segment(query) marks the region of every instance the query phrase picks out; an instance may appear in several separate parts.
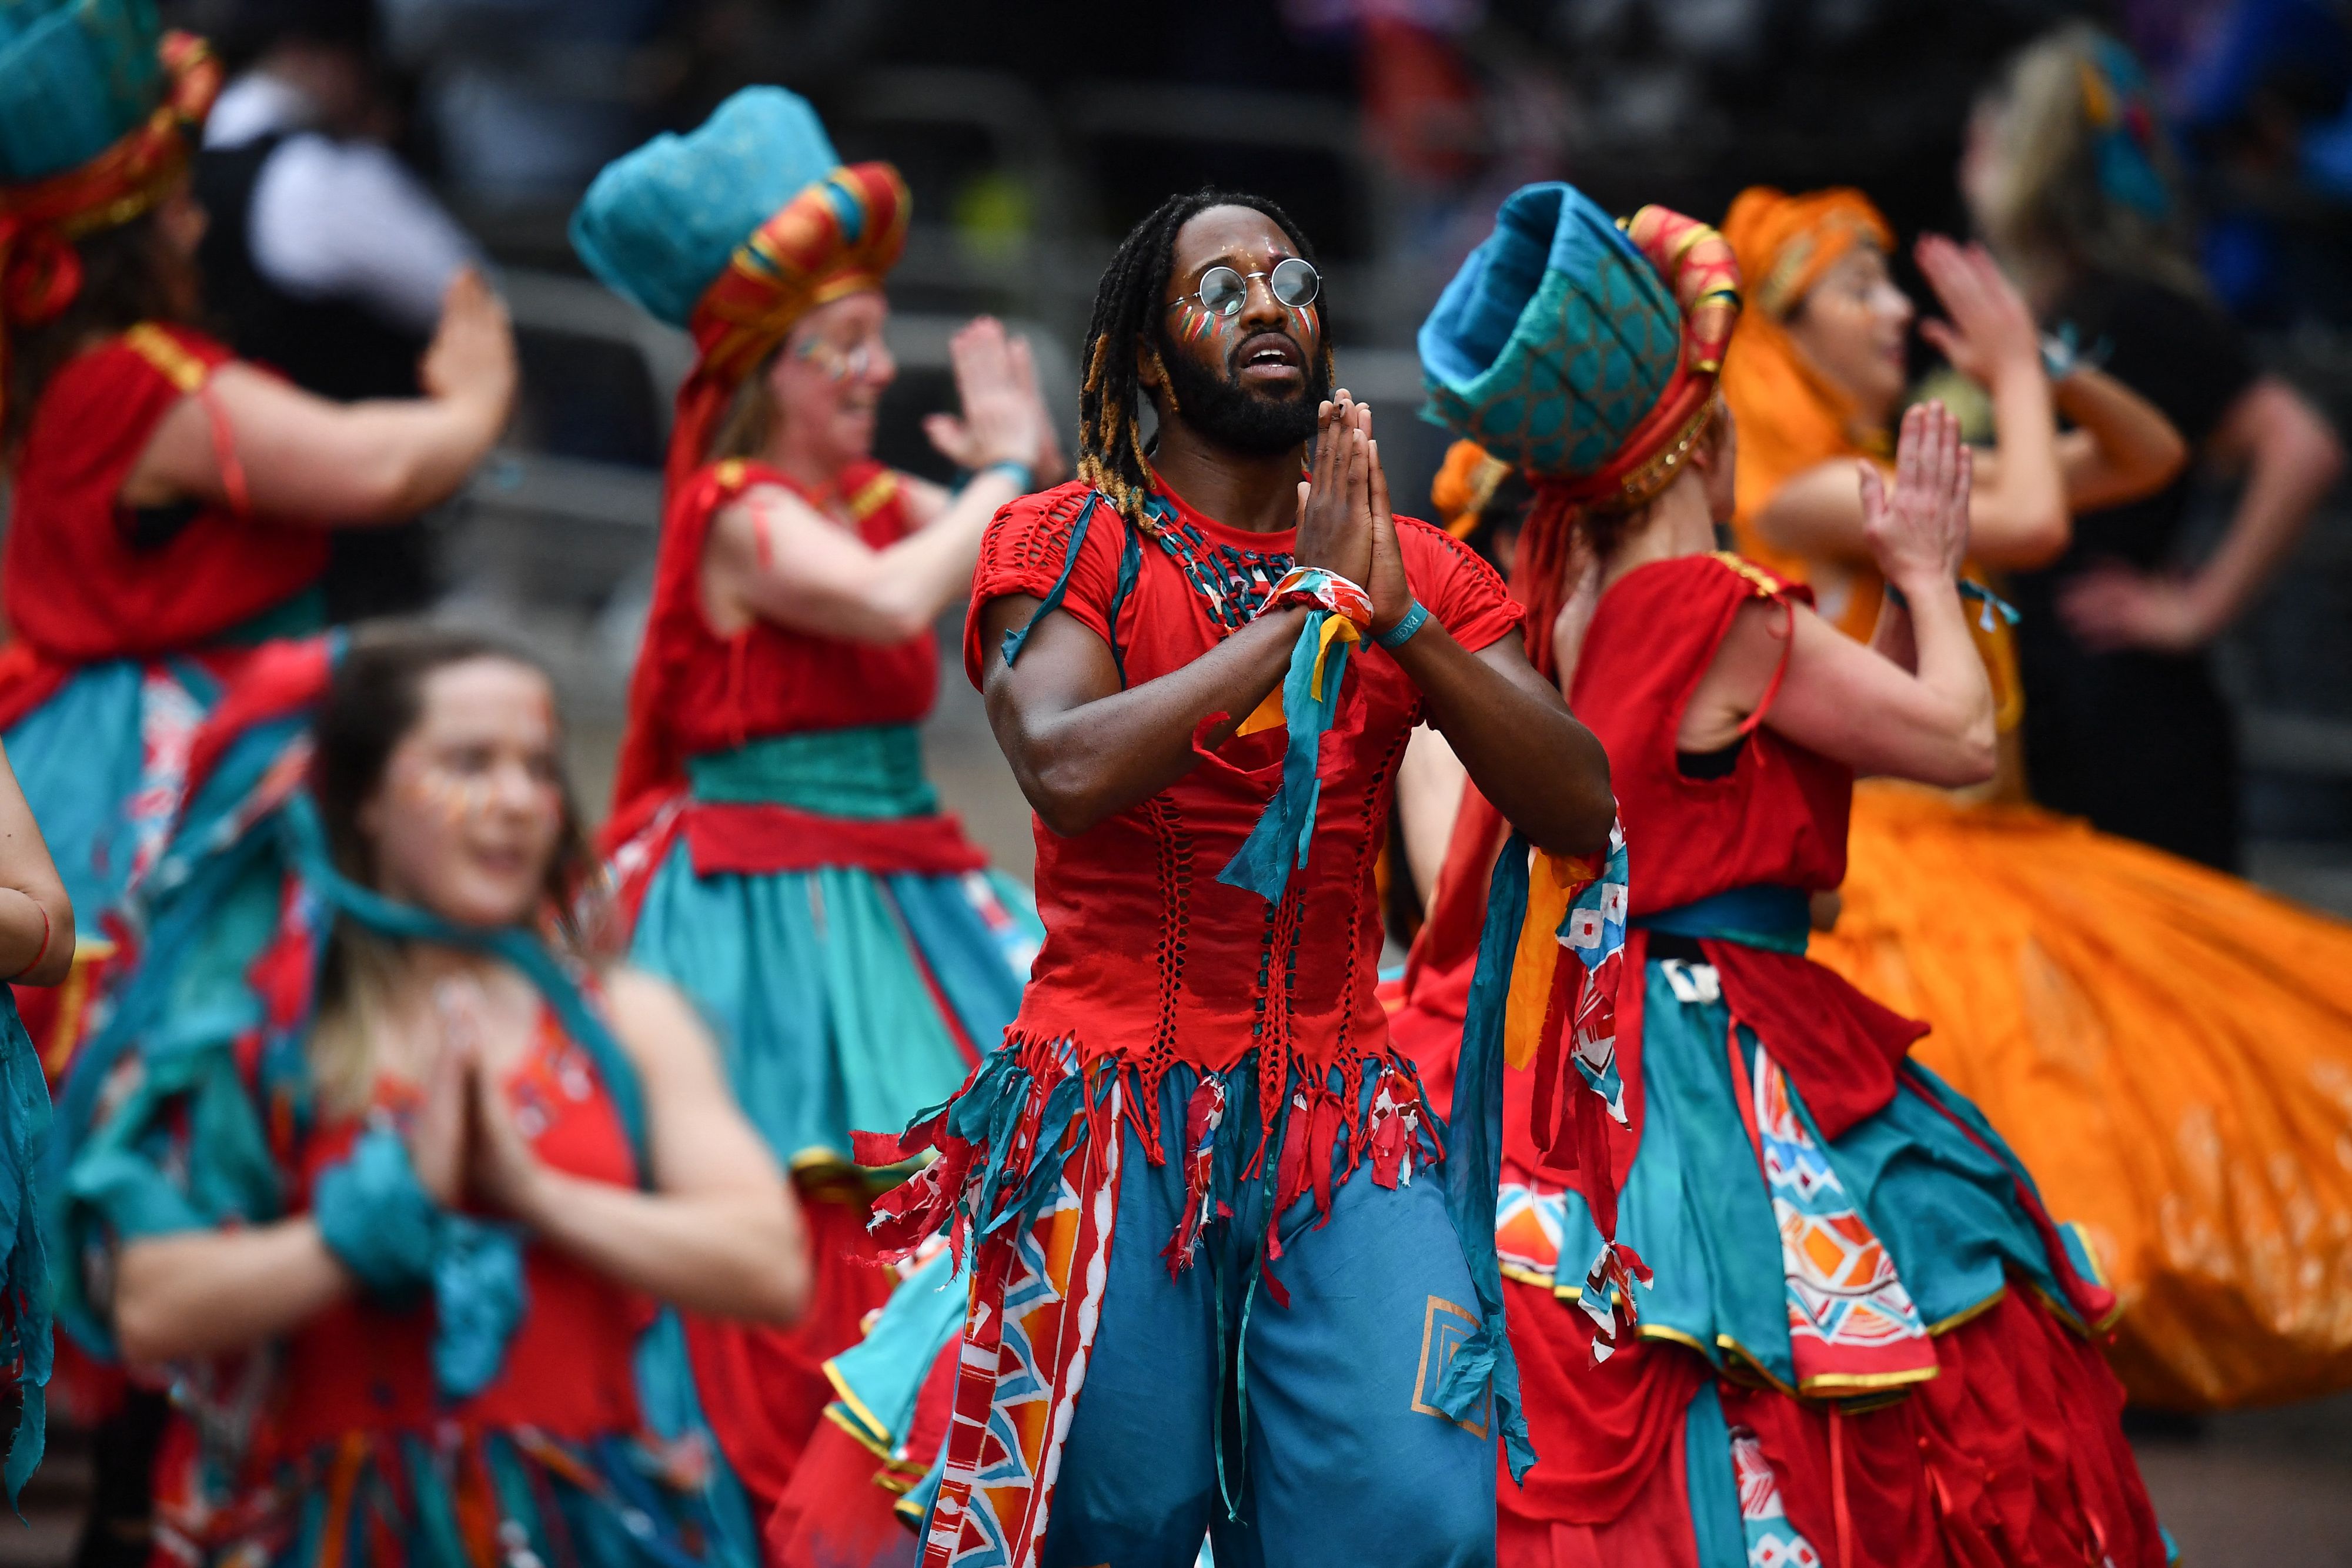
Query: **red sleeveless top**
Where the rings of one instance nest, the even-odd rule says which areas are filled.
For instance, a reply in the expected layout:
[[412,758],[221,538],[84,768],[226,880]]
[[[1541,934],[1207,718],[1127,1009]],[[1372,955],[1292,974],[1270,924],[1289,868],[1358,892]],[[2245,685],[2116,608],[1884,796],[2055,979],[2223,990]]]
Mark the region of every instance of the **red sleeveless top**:
[[1609,587],[1596,609],[1572,684],[1570,706],[1607,748],[1627,845],[1630,915],[1637,918],[1735,888],[1768,883],[1812,891],[1834,888],[1843,880],[1853,770],[1758,725],[1724,778],[1685,777],[1677,761],[1677,732],[1692,692],[1711,665],[1740,608],[1761,598],[1785,605],[1811,601],[1811,593],[1733,554],[1681,557],[1640,567]]
[[[306,1323],[288,1339],[277,1434],[288,1458],[354,1431],[424,1431],[445,1420],[477,1428],[531,1427],[567,1440],[636,1431],[642,1427],[632,1365],[637,1336],[653,1319],[652,1302],[549,1246],[531,1240],[523,1247],[527,1308],[495,1379],[476,1396],[452,1406],[439,1402],[431,1366],[432,1308],[390,1310],[350,1295]],[[506,1080],[506,1094],[519,1128],[550,1167],[588,1179],[633,1187],[638,1176],[624,1124],[587,1052],[568,1039],[544,1009],[530,1052]],[[364,1124],[354,1118],[311,1137],[298,1173],[298,1207],[308,1209],[312,1186],[325,1167],[346,1157]]]
[[[1627,846],[1629,913],[1633,921],[1737,888],[1763,884],[1823,891],[1843,881],[1852,769],[1777,734],[1758,720],[1729,774],[1713,779],[1685,777],[1678,761],[1677,734],[1685,709],[1743,605],[1760,600],[1792,608],[1811,596],[1738,556],[1721,553],[1676,558],[1635,569],[1608,589],[1598,605],[1579,661],[1569,706],[1605,745]],[[1893,1098],[1897,1064],[1927,1027],[1885,1008],[1808,957],[1708,938],[1701,943],[1735,1018],[1756,1031],[1798,1085],[1823,1134],[1835,1137]],[[1409,972],[1396,1033],[1444,1100],[1448,1100],[1476,954],[1473,941],[1423,942]],[[1648,931],[1630,927],[1618,1018],[1619,1064],[1635,1127],[1642,1118],[1641,1037]],[[1506,1158],[1523,1175],[1539,1164],[1527,1127],[1531,1075],[1512,1072],[1506,1079]],[[1446,874],[1487,877],[1497,845],[1450,855]],[[1616,1179],[1622,1187],[1636,1141],[1624,1139]]]
[[[1288,731],[1279,727],[1230,739],[1168,789],[1071,838],[1035,824],[1035,895],[1046,935],[1012,1033],[1017,1040],[1075,1040],[1088,1058],[1110,1056],[1156,1071],[1178,1060],[1212,1071],[1230,1068],[1255,1045],[1313,1069],[1382,1052],[1388,1030],[1374,988],[1381,939],[1373,881],[1397,761],[1422,710],[1418,689],[1387,652],[1367,641],[1349,654],[1337,716],[1323,744],[1320,796],[1308,860],[1278,905],[1217,880],[1278,787]],[[1016,594],[1043,598],[1069,564],[1061,609],[1111,644],[1132,687],[1193,662],[1227,634],[1180,564],[1159,542],[1139,538],[1129,552],[1129,525],[1107,505],[1097,507],[1073,561],[1069,540],[1089,490],[1076,482],[1012,503],[992,522],[982,545],[964,643],[967,672],[978,685],[985,665],[981,612],[992,599]],[[1491,569],[1440,529],[1400,517],[1398,538],[1413,594],[1465,649],[1483,649],[1515,630],[1523,617]],[[1234,530],[1170,496],[1176,521],[1230,582],[1254,582],[1260,600],[1290,565],[1295,535]],[[1119,586],[1123,553],[1138,570],[1124,595]]]
[[164,416],[233,357],[224,346],[189,329],[149,323],[71,359],[52,377],[35,404],[12,485],[12,510],[0,567],[0,598],[12,636],[45,664],[62,664],[175,653],[202,644],[291,598],[319,580],[327,559],[327,535],[317,528],[241,516],[225,507],[204,507],[166,536],[143,540],[119,499],[122,484]]
[[[753,485],[778,485],[813,501],[802,486],[776,468],[730,459],[700,468],[673,497],[666,510],[651,611],[633,682],[615,798],[616,816],[625,816],[647,796],[678,786],[685,757],[735,748],[754,738],[795,732],[919,722],[936,698],[939,652],[929,632],[895,643],[868,643],[802,632],[757,618],[732,637],[720,637],[705,618],[700,590],[704,548],[715,515]],[[839,483],[864,543],[879,550],[914,532],[897,476],[879,463],[866,462],[845,469]]]

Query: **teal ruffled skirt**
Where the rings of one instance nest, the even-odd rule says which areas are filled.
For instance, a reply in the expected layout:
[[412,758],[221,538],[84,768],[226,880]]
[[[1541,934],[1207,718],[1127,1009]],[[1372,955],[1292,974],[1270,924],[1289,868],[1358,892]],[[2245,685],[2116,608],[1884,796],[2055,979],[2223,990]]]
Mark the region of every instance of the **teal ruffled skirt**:
[[[1029,896],[1007,877],[987,868],[938,873],[877,868],[869,848],[893,823],[935,830],[940,821],[912,730],[895,727],[781,737],[693,761],[687,809],[782,807],[803,835],[789,855],[793,870],[698,872],[692,833],[678,833],[652,872],[635,918],[631,960],[678,985],[711,1026],[738,1101],[780,1159],[793,1170],[853,1167],[852,1131],[897,1132],[952,1092],[1013,1020],[1042,934]],[[842,825],[837,847],[825,842],[827,818]]]
[[[1655,1284],[1640,1293],[1640,1334],[1696,1349],[1719,1369],[1808,1393],[1844,1396],[1925,1379],[1936,1363],[1925,1341],[1989,1309],[2013,1281],[2024,1282],[2072,1322],[2042,1233],[2018,1198],[2026,1172],[1973,1106],[1915,1062],[1892,1102],[1833,1141],[1822,1136],[1799,1094],[1745,1026],[1736,1031],[1707,966],[1653,958],[1646,966],[1641,1069],[1646,1103],[1640,1145],[1620,1197],[1619,1237],[1652,1268]],[[1576,1295],[1575,1270],[1600,1249],[1600,1237],[1580,1197],[1570,1191],[1538,1197],[1560,1239],[1559,1293]],[[2096,1278],[2077,1236],[2056,1228],[2077,1271]]]

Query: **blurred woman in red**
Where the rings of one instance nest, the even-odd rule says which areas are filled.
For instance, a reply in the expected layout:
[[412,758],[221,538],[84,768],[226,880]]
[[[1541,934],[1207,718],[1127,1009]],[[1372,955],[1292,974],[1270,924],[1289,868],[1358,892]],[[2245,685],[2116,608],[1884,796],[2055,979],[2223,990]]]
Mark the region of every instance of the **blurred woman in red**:
[[169,1371],[175,1406],[156,1472],[155,1552],[184,1563],[663,1564],[756,1563],[750,1519],[701,1432],[675,1329],[656,1304],[786,1323],[808,1301],[807,1242],[791,1189],[730,1098],[707,1032],[671,987],[635,969],[587,967],[574,942],[598,871],[571,805],[551,684],[530,663],[470,634],[383,628],[349,648],[283,643],[251,664],[194,747],[191,806],[147,900],[152,942],[66,1088],[68,1324],[136,1365]]
[[[0,51],[0,453],[13,497],[0,591],[12,642],[0,656],[0,723],[28,800],[46,827],[80,924],[80,965],[55,1005],[28,999],[28,1016],[54,1073],[78,1041],[93,972],[126,935],[116,917],[126,895],[152,863],[180,800],[190,735],[255,643],[322,626],[326,529],[393,522],[442,501],[462,483],[505,423],[515,384],[514,353],[502,309],[477,276],[457,279],[421,370],[425,398],[342,405],[301,392],[205,336],[194,252],[206,221],[187,188],[191,147],[219,84],[220,68],[199,39],[155,35],[152,6],[105,3],[21,8],[53,13],[41,26],[13,23]],[[72,96],[76,113],[57,111],[58,91]]]
[[791,1333],[696,1321],[689,1327],[704,1395],[729,1453],[763,1504],[780,1500],[812,1432],[835,1391],[824,1367],[891,1293],[896,1276],[872,1262],[864,1228],[870,1195],[905,1174],[860,1172],[852,1134],[897,1129],[951,1092],[1014,1016],[1038,931],[1025,894],[989,872],[925,777],[917,727],[937,695],[937,618],[967,592],[987,520],[1058,464],[1025,345],[988,319],[971,323],[951,343],[962,417],[932,416],[931,440],[970,475],[954,494],[874,460],[878,405],[894,375],[883,283],[904,241],[908,193],[887,164],[842,165],[813,109],[781,88],[738,92],[688,136],[661,135],[602,172],[572,218],[573,245],[597,277],[697,340],[698,364],[679,392],[651,613],[633,680],[609,843],[635,963],[675,982],[712,1023],[733,1091],[806,1204],[816,1250],[815,1301]]

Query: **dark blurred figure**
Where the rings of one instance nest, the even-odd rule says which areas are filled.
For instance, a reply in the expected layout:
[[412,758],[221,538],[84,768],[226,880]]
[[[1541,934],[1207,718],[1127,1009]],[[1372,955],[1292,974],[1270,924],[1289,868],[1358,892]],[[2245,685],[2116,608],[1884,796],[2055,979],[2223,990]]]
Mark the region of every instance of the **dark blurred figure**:
[[[476,256],[469,238],[390,148],[396,119],[378,61],[376,13],[371,0],[217,0],[190,7],[189,22],[215,37],[235,75],[215,108],[194,172],[195,193],[212,218],[199,254],[209,301],[237,353],[278,369],[302,388],[345,402],[417,395],[417,367],[451,277]],[[335,537],[324,584],[330,619],[337,623],[422,609],[436,591],[432,538],[422,520]]]
[[2352,212],[2352,12],[2336,0],[2231,0],[2210,17],[2168,81],[2168,94],[2199,170],[2203,202],[2201,258],[2214,287],[2239,320],[2257,328],[2275,329],[2313,315],[2342,326],[2352,319],[2347,302],[2346,227]]
[[1959,177],[1974,222],[2015,276],[2042,321],[2104,360],[2105,369],[2162,409],[2202,461],[2241,476],[2243,490],[2211,556],[2189,570],[2174,563],[2192,486],[2188,476],[2144,501],[2075,517],[2072,545],[2050,568],[2016,576],[2029,789],[2041,803],[2195,861],[2234,871],[2242,856],[2235,725],[2212,674],[2207,650],[2267,585],[2341,469],[2344,454],[2326,418],[2285,382],[2262,372],[2190,256],[2189,219],[2166,134],[2136,58],[2116,39],[2085,26],[2068,26],[2024,50],[1975,111]]

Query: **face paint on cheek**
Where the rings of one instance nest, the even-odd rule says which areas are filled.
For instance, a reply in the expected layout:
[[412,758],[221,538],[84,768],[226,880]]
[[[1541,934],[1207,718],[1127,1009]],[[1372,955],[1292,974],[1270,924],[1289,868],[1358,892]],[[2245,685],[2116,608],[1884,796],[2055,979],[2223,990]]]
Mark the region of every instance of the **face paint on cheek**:
[[398,791],[403,799],[431,815],[444,829],[454,829],[487,810],[490,800],[490,787],[487,779],[457,776],[438,767],[428,767],[404,774]]
[[1311,358],[1319,343],[1320,324],[1317,306],[1310,304],[1303,307],[1284,306],[1283,309],[1292,336],[1303,350]]
[[1188,298],[1184,301],[1180,330],[1181,340],[1189,346],[1197,344],[1209,336],[1217,319],[1202,308],[1196,298]]

